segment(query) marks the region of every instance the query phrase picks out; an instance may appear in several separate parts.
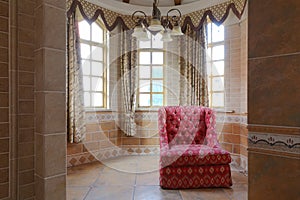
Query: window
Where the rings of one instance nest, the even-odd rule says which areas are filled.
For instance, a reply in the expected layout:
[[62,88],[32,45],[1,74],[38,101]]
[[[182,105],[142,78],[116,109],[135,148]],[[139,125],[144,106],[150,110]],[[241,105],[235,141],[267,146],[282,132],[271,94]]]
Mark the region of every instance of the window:
[[103,25],[97,22],[92,23],[91,25],[84,20],[79,22],[79,28],[82,65],[83,79],[84,100],[84,104],[86,108],[106,108],[107,106],[106,93],[107,95],[107,76],[106,63],[107,41],[106,32]]
[[140,108],[147,107],[156,107],[164,105],[164,75],[165,57],[165,53],[163,49],[163,42],[159,40],[161,39],[161,33],[155,36],[151,36],[151,40],[146,42],[140,41],[139,40],[138,59],[138,93],[137,97],[138,101],[138,105]]
[[224,108],[225,101],[224,84],[224,26],[222,25],[218,26],[210,22],[207,26],[208,40],[208,47],[207,51],[208,55],[207,63],[208,69],[207,71],[208,75],[208,85],[209,97],[210,107],[217,108]]

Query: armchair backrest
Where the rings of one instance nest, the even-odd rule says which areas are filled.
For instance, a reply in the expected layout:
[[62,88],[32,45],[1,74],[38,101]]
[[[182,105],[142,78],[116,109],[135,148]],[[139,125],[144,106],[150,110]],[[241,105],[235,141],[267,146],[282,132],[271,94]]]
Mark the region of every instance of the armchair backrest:
[[206,135],[205,114],[204,110],[199,107],[192,106],[186,107],[177,106],[175,107],[166,107],[166,128],[168,140],[168,143],[176,145],[185,144],[203,144]]
[[159,113],[159,124],[158,122],[161,146],[168,146],[186,144],[207,144],[209,143],[213,145],[215,144],[216,134],[214,128],[214,122],[215,124],[214,115],[212,109],[206,107],[198,106],[168,106],[160,108]]

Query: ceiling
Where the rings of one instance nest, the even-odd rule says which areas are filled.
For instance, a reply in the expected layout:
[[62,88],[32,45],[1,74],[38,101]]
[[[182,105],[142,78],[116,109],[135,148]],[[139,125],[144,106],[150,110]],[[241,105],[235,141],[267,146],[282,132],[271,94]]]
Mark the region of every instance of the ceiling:
[[[180,5],[188,4],[193,2],[200,1],[198,0],[159,0],[159,2],[158,6],[161,7],[171,6]],[[153,0],[112,0],[115,1],[122,2],[131,4],[132,5],[146,6],[148,7],[152,6],[153,2]]]
[[[153,10],[152,8],[153,0],[86,0],[88,1],[99,6],[124,15],[131,15],[134,11],[139,10],[140,10],[144,11],[147,15],[151,15]],[[225,2],[230,0],[159,0],[158,6],[161,12],[162,13],[166,13],[171,9],[175,7],[179,9],[183,15],[186,14],[206,8]]]

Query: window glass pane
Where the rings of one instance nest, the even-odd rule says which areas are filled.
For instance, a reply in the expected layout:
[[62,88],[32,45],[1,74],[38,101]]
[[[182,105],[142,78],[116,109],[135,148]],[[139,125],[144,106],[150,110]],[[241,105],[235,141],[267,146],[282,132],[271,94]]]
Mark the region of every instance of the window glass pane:
[[139,106],[150,106],[150,94],[140,94],[139,97]]
[[210,93],[211,89],[211,78],[209,78],[208,81],[208,90]]
[[90,25],[84,20],[80,22],[79,23],[79,32],[80,38],[87,40],[90,40]]
[[150,78],[150,66],[140,66],[139,71],[139,77],[142,78]]
[[90,97],[90,93],[88,92],[84,92],[84,104],[86,107],[90,107],[91,106],[90,101],[91,100]]
[[213,93],[212,98],[212,106],[215,107],[224,107],[224,93]]
[[153,106],[163,106],[163,94],[153,94],[152,97],[152,102]]
[[153,80],[152,85],[152,92],[163,92],[163,81],[161,80]]
[[103,43],[103,29],[98,25],[94,22],[93,24],[92,22],[92,41],[100,43]]
[[224,61],[219,61],[217,62],[213,62],[212,71],[214,76],[223,76],[224,74]]
[[100,62],[92,62],[92,72],[91,74],[95,76],[103,76],[103,64]]
[[211,52],[211,48],[209,48],[211,47],[207,48],[207,60],[211,60],[212,58]]
[[208,23],[207,26],[208,42],[209,43],[211,43],[211,27],[212,23]]
[[211,74],[211,62],[208,62],[207,65],[207,75],[210,76]]
[[163,67],[161,66],[157,66],[159,67],[152,67],[152,78],[163,78]]
[[150,80],[140,80],[139,83],[139,92],[150,92]]
[[214,77],[212,80],[212,90],[215,91],[223,91],[224,89],[224,77]]
[[157,48],[162,49],[163,47],[163,41],[161,41],[162,36],[159,32],[157,35],[153,36],[152,37],[152,48]]
[[209,104],[211,107],[212,103],[211,94],[209,94]]
[[139,41],[139,48],[151,48],[151,41]]
[[103,49],[102,47],[92,46],[92,59],[95,60],[99,61],[103,61]]
[[224,45],[221,45],[213,47],[212,52],[213,56],[212,59],[215,60],[219,60],[224,59]]
[[101,78],[92,77],[92,91],[103,91],[103,79]]
[[84,91],[89,91],[90,89],[90,78],[87,76],[83,76],[83,87]]
[[163,64],[163,59],[164,61],[163,56],[163,52],[153,52],[152,55],[152,64]]
[[139,57],[139,63],[142,64],[150,64],[150,52],[140,52]]
[[81,49],[81,58],[84,59],[90,59],[90,45],[88,45],[83,43],[82,42],[80,47]]
[[222,25],[218,26],[214,24],[212,24],[212,42],[216,42],[223,41],[224,39],[224,26]]
[[103,105],[103,94],[101,93],[92,93],[92,106],[98,107],[102,107]]
[[82,60],[82,69],[83,75],[90,75],[90,62],[87,60]]

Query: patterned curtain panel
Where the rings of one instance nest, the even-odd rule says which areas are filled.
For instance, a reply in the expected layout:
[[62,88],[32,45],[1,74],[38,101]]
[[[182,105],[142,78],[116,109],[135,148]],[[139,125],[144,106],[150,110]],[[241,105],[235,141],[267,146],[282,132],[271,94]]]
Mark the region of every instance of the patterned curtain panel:
[[199,31],[195,31],[188,27],[186,31],[184,36],[180,38],[180,46],[179,44],[180,52],[180,102],[179,100],[180,105],[198,105],[207,106],[209,105],[208,94],[206,59],[206,22]]
[[75,12],[70,16],[68,17],[67,38],[67,123],[68,139],[70,143],[77,143],[81,142],[85,138],[85,134],[86,130],[85,125],[84,107],[82,75],[81,67],[79,34],[78,23],[76,17]]
[[122,117],[121,128],[127,136],[133,136],[136,134],[135,113],[136,94],[137,80],[137,43],[136,39],[132,37],[129,31],[123,30],[120,35],[120,58],[121,82],[121,97],[123,105],[122,106]]

